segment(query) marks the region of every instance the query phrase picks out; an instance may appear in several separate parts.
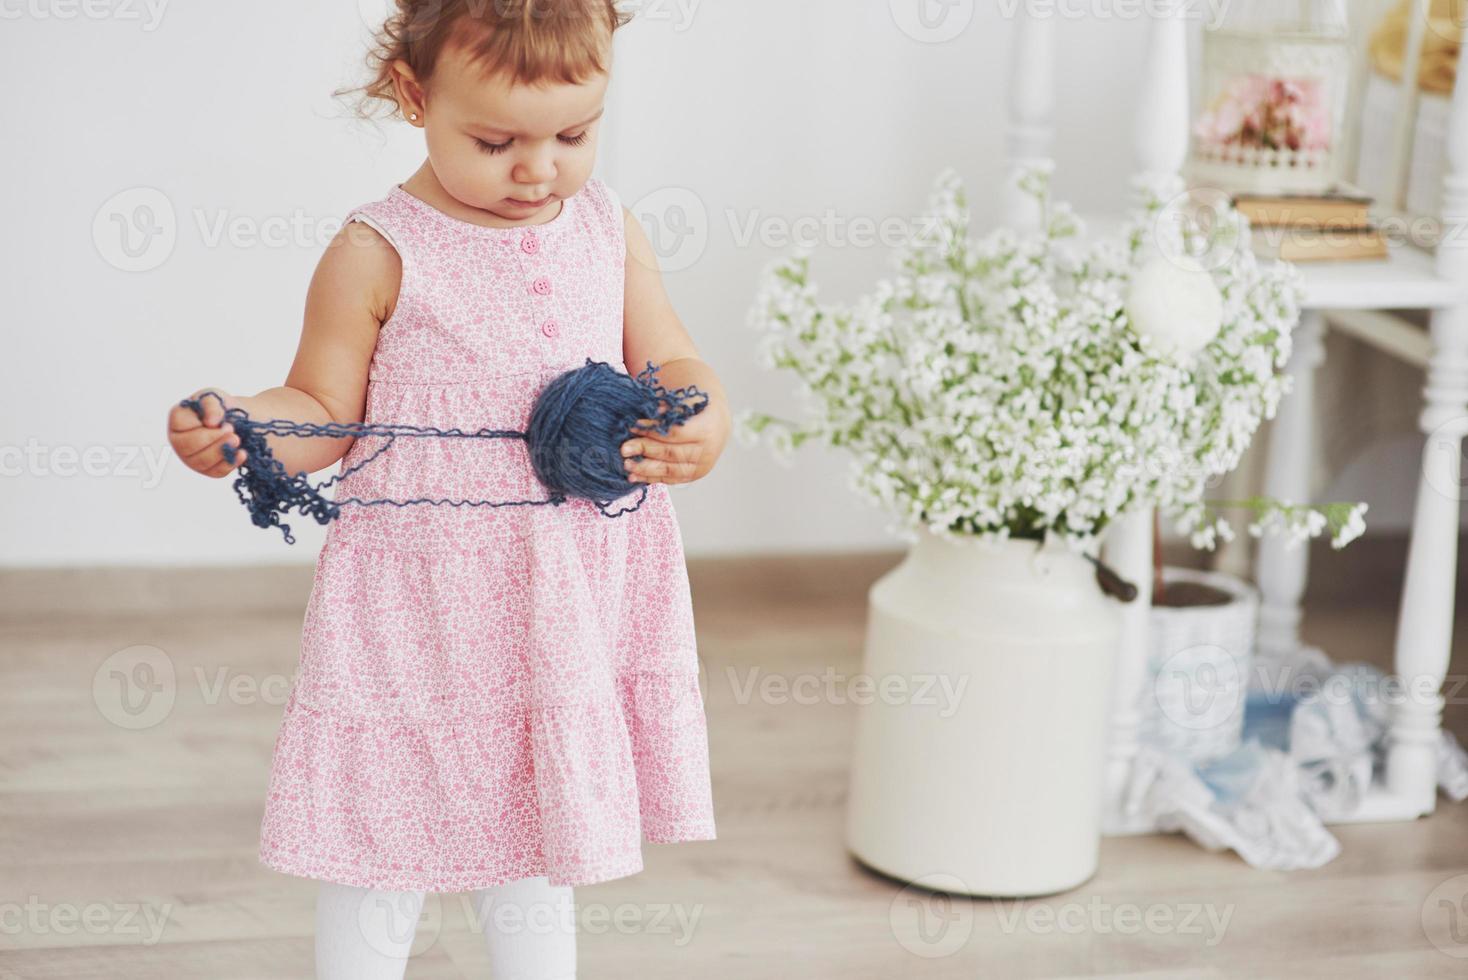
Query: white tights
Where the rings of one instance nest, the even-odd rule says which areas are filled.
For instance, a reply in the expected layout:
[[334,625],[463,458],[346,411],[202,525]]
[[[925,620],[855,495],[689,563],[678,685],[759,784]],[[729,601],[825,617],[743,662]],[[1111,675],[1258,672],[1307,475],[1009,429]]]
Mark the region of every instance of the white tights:
[[[571,886],[551,886],[546,875],[515,881],[470,893],[472,901],[466,908],[472,926],[484,935],[490,955],[492,980],[574,980],[576,971],[575,917]],[[315,954],[317,980],[402,980],[425,900],[425,892],[373,890],[322,881],[317,896]]]

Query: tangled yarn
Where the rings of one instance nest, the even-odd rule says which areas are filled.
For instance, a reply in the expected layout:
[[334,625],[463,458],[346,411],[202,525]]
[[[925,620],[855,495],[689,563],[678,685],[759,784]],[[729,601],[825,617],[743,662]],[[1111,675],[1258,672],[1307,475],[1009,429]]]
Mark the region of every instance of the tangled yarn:
[[[325,525],[338,517],[343,506],[508,506],[559,505],[573,497],[593,501],[604,516],[614,517],[637,510],[647,496],[647,484],[628,480],[620,448],[633,431],[668,433],[672,426],[683,424],[707,406],[708,394],[693,386],[668,390],[656,382],[657,369],[651,361],[635,378],[607,364],[587,358],[585,365],[554,378],[537,396],[526,431],[487,428],[475,430],[375,423],[302,423],[279,419],[255,420],[239,407],[225,408],[222,424],[232,424],[240,446],[225,445],[225,457],[233,462],[240,448],[247,454],[232,486],[257,527],[279,527],[287,544],[296,541],[281,516],[293,511]],[[381,457],[398,438],[524,439],[535,475],[549,492],[544,499],[505,501],[435,499],[330,499],[322,492]],[[314,486],[304,472],[290,474],[270,450],[268,435],[310,437],[383,437],[386,441],[361,460]],[[223,400],[215,392],[206,392],[196,399],[184,399],[180,404],[203,416],[203,399]],[[634,505],[612,512],[609,504],[635,490],[642,491]]]

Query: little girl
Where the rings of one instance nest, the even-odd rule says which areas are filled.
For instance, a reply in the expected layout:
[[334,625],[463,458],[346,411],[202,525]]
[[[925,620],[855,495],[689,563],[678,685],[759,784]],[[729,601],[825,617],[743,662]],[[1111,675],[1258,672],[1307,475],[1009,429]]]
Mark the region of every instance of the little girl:
[[[277,733],[259,859],[280,872],[318,879],[316,975],[344,980],[402,977],[425,892],[474,892],[472,922],[485,930],[496,980],[560,980],[576,975],[573,888],[641,871],[641,842],[714,840],[706,729],[683,544],[667,486],[705,477],[726,445],[731,419],[723,389],[668,303],[649,241],[610,187],[591,177],[615,31],[625,20],[607,0],[401,0],[379,35],[366,100],[383,100],[426,135],[427,161],[381,199],[351,211],[311,279],[300,343],[286,384],[246,398],[207,388],[255,418],[525,430],[534,397],[548,381],[592,358],[634,373],[652,361],[665,388],[695,385],[710,396],[706,409],[665,435],[630,432],[621,447],[631,479],[648,484],[642,506],[612,519],[576,497],[552,506],[386,506],[346,508],[326,533],[305,618],[299,671]],[[520,501],[544,498],[522,440],[403,440],[338,485],[340,498]],[[222,451],[240,442],[211,398],[202,418],[181,407],[169,414],[170,442],[192,469],[220,478],[237,466]],[[374,440],[271,437],[271,450],[290,472],[351,467],[373,453]]]

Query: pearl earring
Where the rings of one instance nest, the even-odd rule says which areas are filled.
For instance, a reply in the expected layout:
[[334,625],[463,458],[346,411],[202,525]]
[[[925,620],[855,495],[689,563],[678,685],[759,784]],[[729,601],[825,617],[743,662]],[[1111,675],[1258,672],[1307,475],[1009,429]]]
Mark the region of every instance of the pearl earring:
[[418,117],[418,113],[411,113],[409,117],[411,121],[417,121]]

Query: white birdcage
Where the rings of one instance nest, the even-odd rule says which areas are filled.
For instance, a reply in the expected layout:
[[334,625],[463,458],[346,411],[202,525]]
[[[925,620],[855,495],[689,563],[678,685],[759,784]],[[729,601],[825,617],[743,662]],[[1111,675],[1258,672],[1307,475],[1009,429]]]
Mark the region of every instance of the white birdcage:
[[1301,0],[1297,2],[1238,0],[1218,26],[1209,28],[1204,35],[1201,109],[1193,123],[1188,175],[1195,185],[1215,186],[1232,193],[1308,193],[1325,191],[1340,180],[1346,143],[1343,133],[1350,84],[1351,56],[1344,0]]

